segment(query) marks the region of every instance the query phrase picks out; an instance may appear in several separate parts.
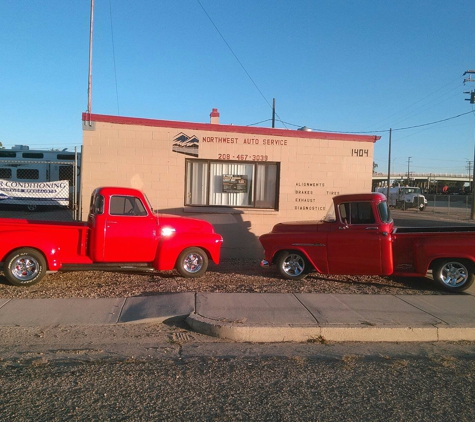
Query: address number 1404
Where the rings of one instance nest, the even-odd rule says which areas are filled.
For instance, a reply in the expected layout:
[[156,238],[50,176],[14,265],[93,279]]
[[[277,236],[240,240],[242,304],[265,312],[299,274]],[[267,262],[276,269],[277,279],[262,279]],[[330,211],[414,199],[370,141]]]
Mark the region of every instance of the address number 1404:
[[369,152],[368,149],[352,149],[351,151],[351,155],[355,157],[367,157],[369,156]]

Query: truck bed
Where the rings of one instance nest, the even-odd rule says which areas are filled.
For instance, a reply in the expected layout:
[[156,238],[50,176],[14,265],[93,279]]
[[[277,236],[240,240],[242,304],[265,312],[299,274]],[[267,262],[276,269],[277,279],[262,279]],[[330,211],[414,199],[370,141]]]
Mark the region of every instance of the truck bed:
[[[49,260],[49,268],[56,271],[63,263],[92,263],[87,254],[87,241],[90,229],[85,222],[62,222],[19,219],[0,219],[0,234],[5,233],[0,244],[0,259],[2,262],[10,251],[21,247],[25,248],[30,247],[39,248],[44,251],[53,251],[55,257],[54,261]],[[15,232],[15,236],[6,235],[11,232]]]
[[394,229],[393,233],[399,234],[404,233],[435,233],[468,232],[475,232],[475,226],[449,226],[445,227],[398,227]]

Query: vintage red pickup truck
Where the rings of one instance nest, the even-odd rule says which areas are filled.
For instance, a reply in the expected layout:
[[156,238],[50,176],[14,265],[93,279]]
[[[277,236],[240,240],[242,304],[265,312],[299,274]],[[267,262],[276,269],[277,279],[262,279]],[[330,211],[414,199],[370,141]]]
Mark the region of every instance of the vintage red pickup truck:
[[432,272],[433,279],[446,290],[454,292],[462,291],[470,287],[474,281],[475,261],[475,227],[395,228],[391,219],[385,196],[379,193],[342,195],[334,197],[332,205],[323,221],[309,221],[282,223],[275,225],[270,233],[261,236],[260,241],[265,251],[265,259],[261,263],[262,268],[275,264],[284,278],[300,280],[312,271],[325,274],[365,275],[425,277]]
[[30,286],[40,281],[47,272],[55,272],[61,270],[106,270],[110,271],[153,270],[162,271],[176,269],[183,277],[199,277],[207,271],[209,259],[219,264],[222,237],[214,231],[213,226],[205,221],[172,215],[154,213],[145,195],[137,189],[114,187],[100,187],[92,193],[88,221],[66,223],[12,219],[0,219],[0,253],[1,267],[7,280],[13,285],[22,286]]

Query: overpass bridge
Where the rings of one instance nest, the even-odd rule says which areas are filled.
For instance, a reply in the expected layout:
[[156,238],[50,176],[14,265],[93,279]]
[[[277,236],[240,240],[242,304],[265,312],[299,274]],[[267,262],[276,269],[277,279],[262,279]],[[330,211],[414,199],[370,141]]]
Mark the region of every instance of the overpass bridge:
[[[462,189],[470,184],[473,180],[472,175],[466,174],[433,173],[432,173],[410,173],[409,176],[410,181],[408,185],[420,187],[429,191],[441,192],[444,186],[447,186]],[[387,182],[388,178],[387,174],[379,173],[373,173],[372,179],[373,181],[373,188],[378,187],[387,186]],[[407,172],[393,173],[390,176],[390,184],[396,184],[407,185]]]

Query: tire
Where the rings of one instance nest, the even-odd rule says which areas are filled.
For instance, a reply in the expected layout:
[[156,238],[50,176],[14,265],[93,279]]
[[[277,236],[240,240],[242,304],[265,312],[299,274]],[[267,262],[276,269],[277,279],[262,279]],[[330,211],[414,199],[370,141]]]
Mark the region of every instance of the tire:
[[473,283],[475,279],[474,270],[474,265],[469,261],[453,258],[455,259],[446,259],[438,262],[433,271],[433,278],[441,287],[447,291],[454,292],[460,292],[469,288]]
[[27,205],[27,210],[30,211],[35,211],[37,210],[37,206],[35,205]]
[[283,277],[287,279],[298,280],[305,278],[309,271],[310,266],[305,256],[301,252],[297,251],[287,252],[289,251],[283,251],[278,255],[277,262],[278,269],[280,273]]
[[19,286],[30,286],[39,282],[44,276],[46,272],[46,261],[43,255],[37,250],[29,248],[22,248],[10,253],[5,260],[4,263],[3,271],[7,279],[12,285]]
[[189,278],[192,277],[196,278],[202,276],[206,271],[208,267],[208,257],[206,253],[200,248],[196,247],[192,247],[186,249],[180,253],[176,263],[176,269],[181,276]]

